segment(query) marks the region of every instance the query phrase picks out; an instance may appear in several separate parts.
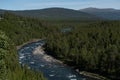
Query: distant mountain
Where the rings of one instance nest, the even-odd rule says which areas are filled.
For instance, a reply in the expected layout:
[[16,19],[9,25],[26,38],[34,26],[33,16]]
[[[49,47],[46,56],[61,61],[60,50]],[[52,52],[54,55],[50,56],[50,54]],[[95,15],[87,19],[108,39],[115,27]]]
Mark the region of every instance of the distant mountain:
[[69,20],[67,19],[71,20],[69,19],[74,20],[74,19],[77,20],[95,20],[99,18],[95,16],[88,13],[83,12],[75,10],[62,8],[47,8],[45,9],[34,10],[30,10],[16,11],[10,11],[12,12],[19,15],[32,17],[44,19],[53,19],[57,20],[61,19],[65,20],[65,19]]
[[0,14],[1,14],[5,13],[3,12],[7,10],[0,9]]
[[84,8],[86,9],[82,9],[79,11],[85,12],[90,14],[95,15],[99,17],[106,18],[104,19],[116,20],[120,20],[120,10],[109,8],[104,9],[92,8]]

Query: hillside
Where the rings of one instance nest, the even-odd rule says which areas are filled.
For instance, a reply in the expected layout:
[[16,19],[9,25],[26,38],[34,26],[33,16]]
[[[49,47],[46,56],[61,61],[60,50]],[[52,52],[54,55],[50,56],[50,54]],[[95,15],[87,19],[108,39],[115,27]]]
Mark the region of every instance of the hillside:
[[23,66],[22,68],[18,62],[18,58],[15,47],[12,42],[13,41],[10,41],[9,37],[6,36],[5,33],[3,33],[0,29],[0,80],[24,80],[22,79],[27,80],[46,80],[41,73],[40,71],[39,73],[32,70],[28,70],[27,67],[27,66],[23,68]]
[[[21,67],[21,66],[18,61],[18,57],[16,49],[16,45],[24,43],[28,38],[30,39],[31,34],[35,35],[35,32],[31,31],[33,30],[33,27],[31,30],[30,24],[31,19],[25,19],[22,17],[17,16],[13,14],[8,13],[4,13],[6,14],[2,15],[3,20],[0,20],[0,80],[24,80],[22,79],[27,80],[46,80],[43,76],[41,72],[37,72],[32,70],[29,70],[27,66]],[[34,28],[34,31],[37,26],[38,25],[32,25],[35,26]],[[26,36],[29,34],[29,37]],[[32,22],[36,22],[34,21],[32,20]],[[30,29],[29,30],[29,31],[26,30]],[[25,21],[25,25],[24,23]],[[36,31],[37,33],[37,30]]]
[[99,17],[106,18],[104,19],[116,20],[120,20],[120,10],[109,8],[104,9],[94,8],[84,8],[86,9],[82,9],[79,11],[85,12],[90,14],[95,15]]
[[[92,15],[84,12],[81,12],[76,10],[61,8],[47,8],[45,9],[31,10],[15,11],[10,11],[18,15],[26,16],[28,17],[32,17],[44,19],[50,20],[48,19],[53,20],[95,20],[99,18],[97,17]],[[0,12],[3,12],[5,10],[1,10]]]
[[[11,40],[6,42],[10,43],[10,46],[6,47],[4,47],[8,45],[2,45],[8,43],[4,43],[5,39],[1,39],[0,45],[2,49],[0,49],[1,53],[5,51],[2,50],[3,49],[11,51],[8,54],[7,58],[5,58],[8,64],[8,67],[10,72],[8,74],[8,78],[11,80],[44,80],[42,75],[40,72],[40,74],[24,68],[21,68],[19,64],[18,63],[15,47],[15,45],[19,45],[31,39],[46,39],[47,41],[45,46],[44,47],[47,53],[47,54],[51,55],[57,59],[58,59],[80,71],[86,71],[99,74],[115,80],[120,80],[120,62],[120,49],[119,44],[120,46],[120,21],[100,21],[92,23],[87,23],[86,21],[86,25],[84,25],[78,22],[79,24],[74,23],[70,24],[66,23],[57,23],[53,25],[53,23],[44,23],[36,19],[29,18],[17,16],[13,14],[9,13],[5,13],[2,17],[3,18],[0,22],[0,30],[4,32],[9,39]],[[62,31],[60,30],[65,30],[67,29],[71,29],[66,31]],[[62,25],[67,25],[65,26]],[[13,43],[11,44],[12,41]],[[0,57],[2,56],[1,54]],[[15,73],[17,72],[18,74]]]
[[0,10],[0,14],[4,12],[1,8]]

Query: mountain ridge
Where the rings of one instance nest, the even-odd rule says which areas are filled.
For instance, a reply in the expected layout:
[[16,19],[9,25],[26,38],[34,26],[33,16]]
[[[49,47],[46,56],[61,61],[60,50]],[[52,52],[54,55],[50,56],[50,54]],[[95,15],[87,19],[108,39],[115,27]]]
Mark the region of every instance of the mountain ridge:
[[39,9],[23,10],[8,10],[0,9],[0,14],[2,14],[6,11],[8,11],[14,13],[18,15],[29,17],[31,17],[49,20],[49,19],[52,20],[94,20],[101,19],[116,20],[120,20],[120,11],[119,9],[109,8],[97,8],[91,7],[78,10],[63,8],[57,7],[54,7],[50,8]]
[[9,11],[18,15],[32,17],[46,19],[55,19],[53,20],[61,19],[63,20],[68,19],[66,20],[70,19],[73,20],[71,19],[76,20],[94,20],[98,19],[98,17],[93,15],[91,15],[91,14],[76,10],[64,8],[59,8],[55,7],[53,8],[49,8],[41,9],[27,10],[21,10],[13,11],[11,10]]
[[114,20],[120,20],[120,10],[119,9],[109,8],[94,8],[91,7],[87,8],[78,10],[84,12],[94,15],[95,15],[99,17],[101,17],[105,19]]

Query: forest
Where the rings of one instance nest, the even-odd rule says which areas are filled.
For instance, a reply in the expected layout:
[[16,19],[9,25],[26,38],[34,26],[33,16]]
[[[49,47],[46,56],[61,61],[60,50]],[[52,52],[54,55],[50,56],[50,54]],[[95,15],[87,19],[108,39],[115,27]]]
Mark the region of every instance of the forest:
[[[0,30],[3,30],[1,31],[0,32],[0,80],[46,80],[43,76],[41,72],[39,72],[31,70],[28,69],[27,66],[24,66],[24,68],[20,65],[18,61],[18,57],[16,47],[16,45],[20,44],[26,41],[29,37],[26,40],[26,36],[30,33],[26,34],[25,32],[27,32],[24,30],[28,28],[23,28],[23,30],[21,26],[19,27],[15,27],[21,24],[19,23],[21,22],[17,22],[20,20],[17,21],[17,17],[19,19],[19,17],[15,16],[12,14],[6,13],[2,19],[1,21],[0,19]],[[27,25],[29,25],[28,23]],[[24,37],[21,37],[22,36]]]
[[104,21],[105,22],[101,22],[94,24],[90,24],[87,26],[73,27],[71,31],[62,33],[64,32],[55,33],[51,36],[48,36],[47,42],[45,46],[48,53],[48,54],[53,56],[60,60],[64,61],[64,63],[68,64],[76,69],[78,69],[81,71],[86,71],[100,74],[106,76],[110,78],[118,78],[116,77],[120,76],[120,62],[119,64],[120,58],[120,46],[119,48],[120,42],[120,21],[112,21],[108,22]]
[[119,79],[120,73],[120,46],[119,48],[120,42],[120,21],[104,21],[106,20],[79,22],[78,20],[77,22],[71,21],[59,21],[55,22],[53,21],[51,22],[33,18],[23,17],[13,14],[9,12],[7,12],[2,15],[1,14],[0,25],[0,54],[0,65],[0,75],[1,73],[0,78],[1,80],[5,80],[5,78],[9,80],[45,80],[41,72],[37,72],[27,69],[27,66],[23,68],[18,62],[17,56],[16,46],[21,44],[31,39],[46,39],[46,43],[44,46],[46,53],[62,61],[66,64],[75,68],[75,69],[79,69],[79,71],[86,71],[99,74],[107,77],[111,79]]

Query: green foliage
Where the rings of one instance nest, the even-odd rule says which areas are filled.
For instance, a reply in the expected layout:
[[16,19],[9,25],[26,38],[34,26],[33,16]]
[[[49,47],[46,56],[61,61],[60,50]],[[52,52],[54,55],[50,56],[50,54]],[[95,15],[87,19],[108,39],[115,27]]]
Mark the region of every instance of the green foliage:
[[[46,39],[47,41],[45,46],[47,53],[61,60],[70,65],[71,65],[80,70],[92,72],[101,74],[116,80],[120,73],[120,46],[119,48],[120,42],[120,21],[96,21],[92,22],[66,21],[54,21],[49,21],[51,22],[36,20],[38,19],[23,17],[17,16],[8,12],[2,16],[3,18],[0,22],[0,30],[4,31],[6,34],[11,40],[9,43],[15,42],[15,45],[19,45],[31,39],[37,38],[42,39]],[[7,55],[11,57],[7,57],[6,62],[8,70],[9,76],[8,74],[9,79],[16,80],[18,80],[18,76],[20,77],[19,80],[24,80],[22,79],[29,80],[39,80],[39,78],[42,78],[41,75],[42,74],[34,72],[25,68],[21,68],[18,63],[17,58],[17,56],[15,50],[14,45],[11,45],[9,50],[7,50],[11,52]],[[69,28],[70,26],[71,30],[72,31],[65,32],[61,32],[61,30],[65,28]],[[0,46],[4,45],[0,42]]]
[[3,15],[3,20],[0,21],[0,29],[4,31],[6,34],[6,35],[10,37],[10,40],[11,38],[13,42],[17,45],[19,45],[26,41],[28,41],[30,39],[34,38],[38,38],[42,37],[42,34],[41,33],[44,28],[42,27],[40,26],[42,26],[40,21],[34,19],[30,19],[25,17],[20,17],[12,14],[8,12]]
[[[37,38],[37,36],[36,32],[30,32],[32,31],[33,27],[32,29],[31,28],[32,24],[28,23],[29,21],[28,22],[27,22],[26,18],[18,17],[16,15],[6,12],[8,13],[6,13],[1,17],[3,18],[0,22],[0,30],[1,30],[0,33],[0,80],[7,80],[5,79],[10,80],[45,80],[42,75],[41,72],[36,72],[35,70],[35,72],[31,70],[28,70],[27,67],[23,68],[22,68],[18,62],[18,57],[16,51],[15,44],[14,46],[13,42],[17,45],[22,43],[26,41],[31,38],[33,38],[34,35],[36,35],[35,37]],[[36,29],[39,29],[38,25],[42,25],[39,23],[36,25],[35,23],[36,28],[34,28],[36,31],[39,31]],[[8,35],[7,36],[2,32],[3,31]],[[21,23],[25,22],[24,23],[24,24]],[[30,21],[31,22],[32,22],[32,20]],[[31,29],[32,30],[28,30],[30,29]],[[10,38],[11,40],[8,39]],[[25,21],[22,21],[23,20]],[[36,22],[37,24],[37,21]],[[19,27],[16,27],[17,26]]]
[[0,80],[46,80],[42,77],[44,76],[39,72],[35,72],[27,69],[27,67],[25,68],[21,68],[18,62],[18,61],[14,45],[12,44],[11,43],[9,39],[4,33],[0,31]]
[[7,71],[6,70],[6,65],[5,60],[8,53],[8,47],[9,45],[7,41],[8,39],[6,35],[4,33],[0,31],[0,72],[1,76],[0,74],[0,80],[2,79],[3,80],[7,79],[6,78]]
[[[82,26],[78,27],[75,27],[71,32],[67,33],[63,33],[59,32],[59,33],[53,35],[52,37],[50,36],[47,38],[46,51],[51,52],[53,56],[64,61],[66,63],[71,65],[80,70],[83,70],[98,73],[106,76],[111,78],[116,78],[119,76],[120,72],[120,62],[119,64],[120,58],[120,46],[119,48],[120,42],[120,21],[103,21],[99,22],[95,22],[97,23],[87,25],[83,27]],[[111,76],[112,74],[112,77]]]

